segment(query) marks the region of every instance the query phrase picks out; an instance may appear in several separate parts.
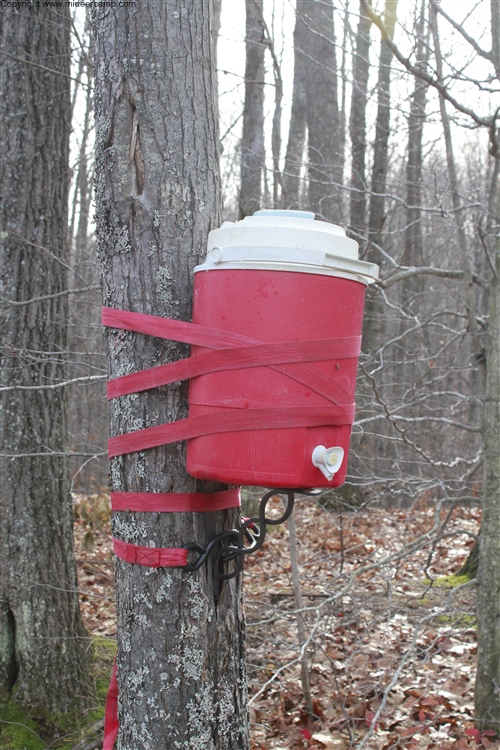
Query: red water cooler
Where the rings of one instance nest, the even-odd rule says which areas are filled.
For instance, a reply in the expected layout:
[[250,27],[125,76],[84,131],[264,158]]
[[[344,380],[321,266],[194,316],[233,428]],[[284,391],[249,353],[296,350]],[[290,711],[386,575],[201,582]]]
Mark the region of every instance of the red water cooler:
[[[189,439],[186,470],[195,477],[237,484],[290,488],[338,487],[345,479],[351,429],[354,416],[354,399],[366,285],[378,278],[378,266],[358,260],[358,246],[340,227],[313,219],[313,213],[294,211],[261,211],[236,223],[227,222],[210,234],[206,262],[195,268],[193,322],[229,333],[230,353],[240,349],[238,362],[220,370],[190,379],[189,416],[212,415],[214,425],[222,418],[241,419],[242,427]],[[196,345],[192,352],[193,357],[209,350]]]

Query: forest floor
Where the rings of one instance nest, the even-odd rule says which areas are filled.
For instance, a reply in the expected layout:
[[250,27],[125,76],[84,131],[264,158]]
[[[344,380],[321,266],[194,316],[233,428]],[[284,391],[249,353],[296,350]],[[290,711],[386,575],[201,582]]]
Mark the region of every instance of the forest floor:
[[[476,507],[419,502],[408,509],[387,510],[371,507],[343,513],[321,507],[315,498],[300,499],[295,511],[302,592],[304,608],[298,613],[292,588],[287,526],[269,527],[265,545],[245,562],[244,584],[247,636],[252,750],[287,748],[313,748],[370,750],[491,748],[499,746],[490,732],[480,735],[473,724],[473,697],[476,645],[474,584],[453,575],[465,562],[480,524],[480,510]],[[108,496],[103,495],[75,495],[77,556],[84,623],[93,636],[113,640],[116,632]],[[303,649],[309,669],[314,718],[309,718],[304,703],[296,617],[303,617],[308,640]]]

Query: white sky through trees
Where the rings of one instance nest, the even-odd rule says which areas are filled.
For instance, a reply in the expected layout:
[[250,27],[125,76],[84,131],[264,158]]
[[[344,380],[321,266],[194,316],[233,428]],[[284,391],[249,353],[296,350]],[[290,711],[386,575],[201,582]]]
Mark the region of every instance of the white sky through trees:
[[[223,0],[218,54],[221,137],[223,142],[222,169],[226,199],[234,200],[239,176],[239,162],[233,158],[241,135],[244,94],[245,44],[245,0]],[[446,82],[457,99],[486,117],[500,105],[500,88],[491,81],[492,68],[441,15],[439,25],[445,69]],[[265,0],[265,20],[275,45],[275,51],[280,61],[284,88],[282,124],[282,161],[285,153],[293,82],[293,34],[295,19],[295,3],[290,0]],[[442,0],[441,8],[465,29],[467,34],[484,50],[491,50],[490,5],[489,1]],[[391,89],[392,108],[391,149],[401,157],[406,147],[406,123],[413,86],[412,76],[393,59]],[[404,55],[414,60],[415,39],[413,35],[416,0],[398,0],[398,18],[394,40]],[[368,144],[373,138],[377,101],[376,88],[380,35],[379,29],[371,27],[369,95],[367,112]],[[437,92],[430,91],[424,137],[427,142],[427,155],[433,149],[443,152]],[[458,125],[453,134],[457,150],[478,139],[486,154],[488,136],[484,129],[471,131],[470,119],[453,111],[448,104],[450,114]],[[271,56],[266,54],[266,116],[267,128],[266,165],[271,171],[271,122],[274,104],[274,86]],[[358,24],[359,0],[348,0],[349,32],[347,48],[347,113],[350,105],[350,73],[354,39]],[[335,0],[335,26],[339,71],[346,3]],[[383,2],[373,2],[374,10],[379,13],[383,10]],[[434,73],[434,60],[430,59],[430,73]],[[347,171],[349,167],[349,154],[347,154]]]

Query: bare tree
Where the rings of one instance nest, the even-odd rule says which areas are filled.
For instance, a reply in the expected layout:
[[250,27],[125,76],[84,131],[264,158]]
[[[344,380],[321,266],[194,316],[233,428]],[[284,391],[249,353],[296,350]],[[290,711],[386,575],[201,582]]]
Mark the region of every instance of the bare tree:
[[308,33],[307,27],[302,15],[301,3],[297,3],[296,9],[294,35],[293,39],[294,47],[294,72],[292,102],[289,126],[289,130],[283,178],[283,191],[282,196],[284,208],[295,209],[300,208],[300,177],[303,166],[307,121],[307,95],[306,72],[307,37]]
[[265,70],[264,64],[265,52],[263,20],[263,0],[246,0],[246,54],[245,77],[245,99],[243,115],[243,130],[241,144],[241,173],[239,203],[239,215],[241,219],[262,207],[262,193],[265,151],[264,146],[264,104]]
[[[377,88],[377,110],[373,148],[373,159],[371,175],[371,186],[369,202],[368,233],[369,243],[366,256],[369,261],[379,263],[383,271],[385,263],[383,256],[375,246],[383,246],[386,227],[386,195],[388,166],[388,147],[390,132],[391,98],[390,92],[392,51],[385,41],[381,38],[380,47]],[[379,293],[368,296],[364,320],[363,333],[364,346],[367,351],[374,350],[380,343],[383,327],[384,316],[383,311],[384,304]],[[397,0],[386,0],[384,12],[384,20],[388,36],[392,40],[396,24]]]
[[2,403],[2,545],[0,661],[2,689],[15,690],[16,699],[45,713],[61,713],[89,702],[92,693],[89,672],[91,646],[80,616],[73,543],[73,519],[69,485],[66,389],[59,387],[66,377],[68,298],[68,261],[67,226],[69,177],[70,93],[70,10],[23,8],[2,12],[2,116],[6,137],[1,164],[2,226],[3,386]]
[[[385,218],[385,203],[386,181],[388,166],[388,144],[390,129],[390,90],[392,50],[382,37],[380,48],[377,90],[377,113],[372,172],[369,214],[369,236],[371,240],[375,240],[383,230]],[[386,0],[384,12],[384,22],[389,41],[393,39],[396,21],[397,5],[397,0]],[[381,260],[379,254],[370,256],[370,260]]]
[[361,4],[356,41],[356,49],[353,62],[353,87],[351,99],[350,130],[352,156],[351,177],[350,184],[351,188],[350,207],[350,226],[354,236],[361,238],[365,231],[366,193],[366,176],[365,172],[367,143],[366,142],[366,114],[369,67],[370,34],[371,20],[365,15]]
[[305,40],[306,70],[308,152],[309,208],[321,217],[330,221],[338,221],[341,213],[339,196],[341,175],[339,168],[340,160],[337,141],[337,135],[339,128],[337,65],[333,8],[332,0],[299,0],[296,11],[301,13],[307,32]]
[[[422,203],[423,157],[423,132],[426,116],[426,104],[428,85],[416,72],[414,76],[414,90],[411,97],[408,121],[408,139],[406,173],[406,219],[404,261],[405,265],[424,266],[422,232],[422,216],[421,207]],[[422,0],[420,7],[416,9],[417,16],[415,24],[416,48],[415,56],[418,72],[426,72],[430,53],[429,36],[429,28],[426,16],[426,1]],[[422,276],[414,275],[403,280],[402,289],[403,304],[411,306],[415,297],[422,289]]]
[[[105,392],[106,362],[100,321],[99,288],[99,271],[92,225],[93,161],[93,83],[92,58],[93,54],[89,10],[84,28],[78,38],[79,48],[79,67],[77,80],[74,84],[73,100],[77,102],[82,115],[75,119],[74,135],[79,137],[74,175],[70,228],[70,264],[69,283],[72,293],[69,297],[69,357],[68,376],[74,383],[68,386],[68,414],[71,449],[74,454],[70,461],[73,490],[100,489],[107,484],[107,464],[104,451],[108,432],[106,415],[102,408]],[[82,387],[85,376],[89,381]]]

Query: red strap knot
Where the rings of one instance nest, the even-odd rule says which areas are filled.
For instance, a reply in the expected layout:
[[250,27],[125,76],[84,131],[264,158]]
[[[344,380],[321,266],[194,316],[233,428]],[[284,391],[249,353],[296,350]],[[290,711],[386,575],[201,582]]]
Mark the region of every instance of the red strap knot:
[[133,544],[113,538],[113,547],[115,555],[125,562],[151,568],[170,567],[183,567],[187,565],[187,560],[188,550],[181,548],[169,548],[147,547]]

